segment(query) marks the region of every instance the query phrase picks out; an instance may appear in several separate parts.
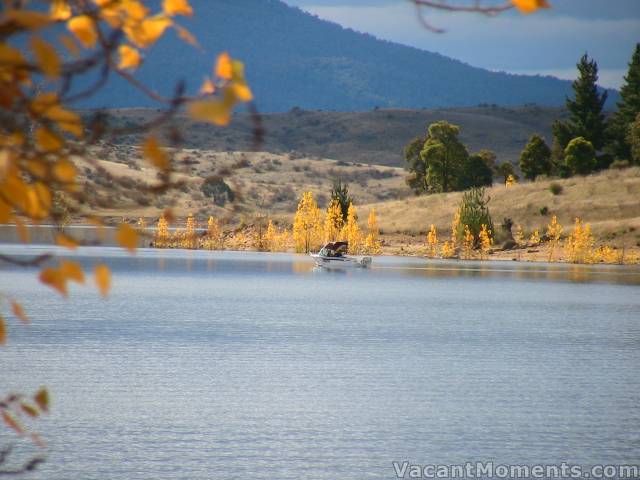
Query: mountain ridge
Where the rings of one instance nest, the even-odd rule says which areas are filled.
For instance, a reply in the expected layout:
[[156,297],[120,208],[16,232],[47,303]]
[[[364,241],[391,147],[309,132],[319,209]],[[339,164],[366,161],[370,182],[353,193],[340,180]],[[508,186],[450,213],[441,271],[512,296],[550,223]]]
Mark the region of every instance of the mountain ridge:
[[[485,70],[439,54],[384,40],[323,20],[296,7],[292,7],[279,0],[191,0],[196,15],[180,21],[197,37],[204,49],[205,54],[186,44],[171,32],[151,51],[136,77],[164,95],[171,95],[178,80],[185,79],[190,93],[197,90],[219,51],[227,51],[245,63],[248,79],[254,91],[258,108],[266,112],[282,112],[293,108],[347,111],[360,111],[375,108],[439,108],[473,106],[480,104],[561,106],[571,91],[571,82],[550,77],[517,75]],[[106,90],[91,101],[91,107],[147,107],[153,104],[119,78],[114,80]],[[611,90],[608,108],[614,104],[617,92]]]

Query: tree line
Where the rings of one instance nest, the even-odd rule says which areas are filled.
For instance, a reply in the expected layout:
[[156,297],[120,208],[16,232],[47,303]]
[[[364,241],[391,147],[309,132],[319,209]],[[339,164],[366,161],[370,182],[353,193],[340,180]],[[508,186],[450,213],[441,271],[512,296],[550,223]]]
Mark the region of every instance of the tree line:
[[[567,120],[555,120],[552,126],[553,144],[549,146],[542,135],[533,133],[521,153],[519,163],[521,173],[527,179],[532,180],[541,175],[567,177],[587,174],[614,166],[621,167],[640,164],[640,42],[635,47],[620,95],[617,111],[607,117],[604,108],[608,94],[597,86],[598,76],[598,64],[585,53],[577,64],[578,77],[573,83],[573,98],[566,98]],[[440,121],[430,125],[425,136],[414,139],[404,148],[404,157],[409,174],[406,180],[408,185],[416,192],[446,192],[492,185],[494,176],[503,176],[505,183],[517,177],[513,166],[509,161],[497,165],[495,152],[484,150],[470,154],[459,138],[460,128],[445,121]]]

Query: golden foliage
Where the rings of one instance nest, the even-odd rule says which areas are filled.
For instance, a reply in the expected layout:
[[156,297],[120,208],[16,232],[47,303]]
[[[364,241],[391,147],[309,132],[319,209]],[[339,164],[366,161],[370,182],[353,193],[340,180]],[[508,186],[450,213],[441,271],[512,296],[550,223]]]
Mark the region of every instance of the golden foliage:
[[551,221],[547,227],[547,231],[546,235],[550,244],[549,249],[548,260],[550,263],[553,259],[553,255],[562,235],[563,229],[562,225],[558,221],[556,216],[554,215]]
[[574,263],[593,263],[594,259],[593,251],[594,239],[591,233],[590,224],[583,224],[579,218],[576,217],[573,230],[566,240],[565,245],[565,256],[568,261]]
[[448,240],[443,243],[441,250],[441,254],[442,258],[453,258],[456,254],[456,249],[454,245],[453,245],[451,241]]
[[455,213],[451,225],[451,236],[450,238],[451,248],[455,251],[457,248],[458,230],[460,229],[460,221],[461,215],[460,208],[458,208]]
[[550,4],[545,0],[510,0],[513,4],[521,13],[528,14],[536,11],[543,8],[550,8]]
[[198,247],[197,227],[197,223],[193,215],[189,214],[187,218],[184,232],[182,234],[180,244],[181,248],[190,249],[197,249]]
[[481,256],[484,259],[486,259],[489,253],[494,242],[493,243],[492,233],[490,229],[484,224],[482,224],[481,229],[479,233],[479,237]]
[[[437,248],[438,244],[437,231],[435,225],[431,223],[430,229],[427,235],[427,239],[428,257],[435,258],[437,254]],[[447,248],[449,247],[447,244]]]
[[287,246],[289,241],[289,233],[287,229],[280,230],[275,226],[271,220],[269,220],[265,235],[265,250],[272,252],[282,252],[287,250]]
[[339,202],[334,199],[327,209],[324,224],[324,242],[337,241],[343,226],[343,217]]
[[207,230],[205,236],[201,239],[200,244],[203,248],[210,250],[222,250],[224,247],[224,236],[221,228],[217,219],[212,216],[210,216],[207,223]]
[[111,286],[111,273],[109,268],[104,264],[99,264],[95,266],[94,271],[95,282],[102,296],[105,297],[107,296],[110,290]]
[[6,344],[7,334],[6,324],[3,318],[0,315],[0,345],[4,345]]
[[535,229],[531,235],[529,241],[529,242],[532,246],[536,246],[540,244],[541,238],[540,240],[539,230],[537,229]]
[[303,253],[308,253],[313,249],[320,247],[323,235],[323,227],[321,219],[321,213],[313,197],[312,191],[304,192],[298,205],[293,224],[293,237],[296,252]]
[[367,235],[365,241],[364,249],[364,253],[375,254],[381,254],[381,245],[379,240],[378,240],[380,233],[378,225],[377,216],[374,208],[372,208],[369,213],[368,217],[367,226],[368,230]]
[[347,221],[342,230],[341,234],[341,238],[349,243],[348,253],[357,254],[362,252],[364,245],[364,237],[358,224],[356,207],[350,202],[347,218]]
[[28,316],[26,314],[21,304],[15,301],[11,301],[11,305],[13,314],[24,324],[28,324],[29,322]]
[[474,245],[474,237],[469,228],[468,225],[464,225],[464,232],[461,250],[462,252],[462,258],[467,260],[472,258],[472,254]]
[[169,246],[169,231],[168,224],[167,220],[163,214],[158,220],[155,232],[154,246],[160,248],[164,248]]
[[137,247],[138,241],[138,231],[126,223],[123,223],[118,226],[116,233],[116,240],[119,245],[124,248],[128,250],[132,253],[135,253]]
[[118,51],[120,59],[118,65],[118,69],[132,69],[134,70],[140,66],[142,59],[139,51],[135,48],[129,45],[124,44],[119,47]]
[[505,182],[505,186],[508,188],[511,187],[517,183],[517,182],[516,178],[512,175],[509,175],[506,180]]

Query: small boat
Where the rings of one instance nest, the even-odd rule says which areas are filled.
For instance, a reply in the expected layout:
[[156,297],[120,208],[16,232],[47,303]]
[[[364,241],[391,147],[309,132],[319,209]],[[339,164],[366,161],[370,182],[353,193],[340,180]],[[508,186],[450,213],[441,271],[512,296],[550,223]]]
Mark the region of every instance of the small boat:
[[311,253],[310,256],[315,259],[317,266],[327,268],[366,268],[370,266],[373,259],[369,256],[350,256],[346,254],[348,250],[348,242],[329,242],[321,248],[317,254]]

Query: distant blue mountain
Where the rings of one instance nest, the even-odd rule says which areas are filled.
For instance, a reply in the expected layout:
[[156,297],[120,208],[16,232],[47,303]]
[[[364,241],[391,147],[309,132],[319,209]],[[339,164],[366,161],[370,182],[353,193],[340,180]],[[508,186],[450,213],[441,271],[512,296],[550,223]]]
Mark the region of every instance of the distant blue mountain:
[[[545,106],[562,106],[566,96],[571,94],[570,82],[548,77],[515,75],[487,71],[438,54],[378,39],[323,20],[277,0],[190,0],[197,14],[192,18],[179,20],[197,37],[204,49],[204,53],[187,45],[171,31],[150,53],[136,76],[159,92],[170,95],[178,80],[185,80],[189,91],[196,92],[218,53],[225,50],[246,64],[247,76],[256,96],[258,108],[265,112],[285,111],[292,108],[357,111],[375,108],[429,108],[491,104],[510,106],[534,103]],[[121,79],[113,79],[106,90],[90,101],[93,107],[143,107],[154,105],[139,92],[125,85]],[[618,94],[613,91],[607,106],[612,106]]]

